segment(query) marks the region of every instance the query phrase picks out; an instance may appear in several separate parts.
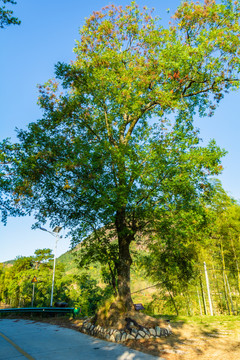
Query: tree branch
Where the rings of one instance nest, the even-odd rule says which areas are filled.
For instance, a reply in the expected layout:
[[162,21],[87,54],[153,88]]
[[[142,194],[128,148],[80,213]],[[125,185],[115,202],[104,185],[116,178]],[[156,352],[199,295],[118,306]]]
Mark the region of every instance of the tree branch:
[[133,120],[128,130],[124,140],[124,144],[127,144],[130,138],[135,126],[144,113],[145,113],[150,110],[151,110],[158,105],[160,105],[160,103],[156,101],[153,102],[149,103],[141,110],[141,111],[140,115]]

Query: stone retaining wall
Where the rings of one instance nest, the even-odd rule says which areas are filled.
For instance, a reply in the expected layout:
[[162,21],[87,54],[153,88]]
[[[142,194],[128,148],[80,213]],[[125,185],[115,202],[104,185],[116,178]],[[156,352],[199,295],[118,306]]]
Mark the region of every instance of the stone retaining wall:
[[130,339],[144,339],[164,337],[170,336],[172,332],[169,324],[167,328],[160,328],[158,325],[154,328],[148,328],[142,327],[140,330],[133,328],[129,331],[113,329],[107,329],[102,327],[98,325],[96,326],[87,320],[82,323],[81,332],[94,336],[114,342],[123,342]]

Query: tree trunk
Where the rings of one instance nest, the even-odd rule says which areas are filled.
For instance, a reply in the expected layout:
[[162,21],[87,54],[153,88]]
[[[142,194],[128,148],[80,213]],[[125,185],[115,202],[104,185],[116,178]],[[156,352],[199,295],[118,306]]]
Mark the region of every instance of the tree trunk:
[[225,272],[225,260],[224,256],[222,240],[220,242],[220,250],[222,261],[222,273],[224,288],[226,303],[228,311],[228,314],[231,315],[231,312],[228,299],[228,294],[226,281]]
[[240,274],[238,261],[234,245],[233,240],[231,237],[231,242],[233,253],[236,266],[237,272],[237,276],[238,292],[240,296]]
[[200,275],[200,285],[202,298],[204,309],[204,314],[207,315],[207,311],[206,304],[205,296],[203,286],[201,273]]
[[124,208],[117,212],[116,217],[116,223],[115,221],[117,232],[118,237],[119,255],[119,260],[117,265],[118,283],[118,301],[120,302],[122,310],[127,311],[134,309],[133,302],[131,297],[130,282],[130,269],[132,262],[130,251],[130,244],[134,239],[134,235],[132,231],[128,228],[126,224],[125,214],[125,210]]
[[124,251],[121,257],[123,258],[119,259],[118,276],[118,289],[119,299],[122,304],[122,305],[127,311],[133,309],[133,302],[131,297],[130,284],[130,270],[131,262],[130,257],[128,260],[126,255],[128,251]]
[[[215,282],[217,290],[217,294],[219,298],[219,302],[220,312],[221,314],[224,310],[224,308],[222,302],[223,299],[222,298],[220,290],[217,276],[215,270],[213,261],[212,263],[213,275]],[[218,311],[218,306],[217,309]]]
[[117,284],[116,273],[112,268],[110,263],[108,263],[109,268],[110,272],[110,276],[111,278],[110,283],[113,289],[115,295],[116,297],[118,293]]
[[177,317],[179,314],[179,313],[178,309],[176,305],[176,303],[174,299],[173,294],[170,290],[167,284],[165,283],[166,288],[168,292],[172,303],[175,310]]

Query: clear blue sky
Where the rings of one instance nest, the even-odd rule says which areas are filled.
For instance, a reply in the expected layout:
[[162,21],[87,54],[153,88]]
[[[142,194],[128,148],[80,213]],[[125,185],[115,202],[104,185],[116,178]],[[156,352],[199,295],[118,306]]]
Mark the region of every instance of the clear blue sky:
[[[19,26],[9,26],[4,30],[0,30],[0,135],[0,141],[8,136],[15,141],[15,127],[23,128],[29,123],[41,117],[41,113],[37,105],[37,84],[42,84],[54,75],[54,66],[58,61],[67,62],[74,59],[73,49],[75,40],[79,39],[78,30],[84,23],[84,18],[89,16],[92,12],[112,3],[125,6],[131,1],[120,0],[111,1],[93,0],[43,0],[39,1],[25,0],[18,0],[18,4],[12,7],[14,13],[23,23]],[[209,119],[196,119],[196,124],[201,130],[201,135],[205,143],[212,138],[216,138],[217,144],[227,150],[228,154],[223,161],[224,171],[220,178],[225,189],[236,199],[240,199],[240,188],[239,184],[240,170],[239,164],[240,144],[240,114],[240,91],[228,95],[221,103],[214,116]],[[50,234],[37,230],[30,230],[34,220],[30,218],[9,218],[7,226],[0,225],[0,262],[12,259],[19,255],[25,256],[32,255],[36,249],[49,247],[53,249],[54,239]],[[155,7],[155,14],[162,18],[163,25],[167,26],[170,17],[181,2],[177,0],[140,0],[136,2],[141,6]],[[58,248],[58,256],[69,249],[69,240],[61,239]],[[170,12],[165,11],[169,8]]]

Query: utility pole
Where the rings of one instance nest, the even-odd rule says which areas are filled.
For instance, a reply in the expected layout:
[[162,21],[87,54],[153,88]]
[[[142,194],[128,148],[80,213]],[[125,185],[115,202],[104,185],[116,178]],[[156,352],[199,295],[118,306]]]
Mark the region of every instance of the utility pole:
[[54,236],[56,240],[55,243],[54,257],[53,272],[52,281],[51,294],[50,307],[54,306],[53,305],[53,293],[54,289],[55,275],[56,255],[57,249],[57,243],[59,240],[59,232],[61,231],[62,227],[58,226],[56,226],[52,232],[47,230],[48,229],[42,228],[40,226],[40,229],[49,233],[53,236]]
[[31,307],[33,307],[34,302],[35,288],[35,284],[37,283],[37,279],[35,275],[32,280],[33,288],[32,294],[32,298]]

